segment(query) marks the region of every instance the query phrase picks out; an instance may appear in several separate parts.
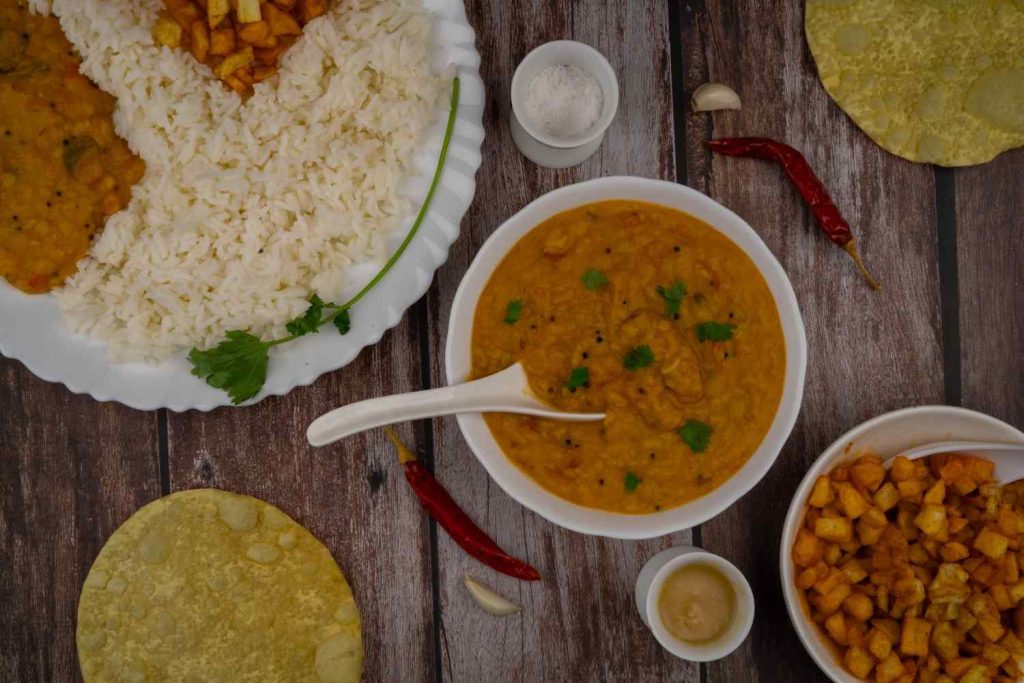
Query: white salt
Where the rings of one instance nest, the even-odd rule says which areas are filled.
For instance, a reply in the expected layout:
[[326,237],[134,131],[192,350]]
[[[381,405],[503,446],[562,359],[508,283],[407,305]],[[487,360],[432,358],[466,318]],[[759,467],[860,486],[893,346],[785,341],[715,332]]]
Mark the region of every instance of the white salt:
[[527,84],[524,100],[524,115],[532,126],[548,136],[560,138],[572,138],[586,133],[599,118],[603,105],[603,94],[597,79],[588,72],[575,65],[558,64],[545,67],[534,75]]

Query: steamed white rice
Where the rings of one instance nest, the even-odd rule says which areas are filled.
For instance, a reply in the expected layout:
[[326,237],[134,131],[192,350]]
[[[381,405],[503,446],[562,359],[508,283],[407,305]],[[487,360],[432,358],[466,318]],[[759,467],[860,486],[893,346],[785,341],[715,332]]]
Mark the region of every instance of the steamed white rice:
[[229,329],[248,330],[265,338],[283,333],[283,324],[305,311],[311,292],[335,301],[346,283],[345,273],[352,264],[383,259],[385,238],[413,208],[399,196],[399,185],[410,169],[411,157],[433,119],[444,84],[430,69],[431,22],[416,0],[339,0],[330,14],[306,25],[302,39],[284,55],[278,79],[257,85],[253,96],[244,104],[186,52],[155,46],[150,31],[161,0],[30,0],[34,9],[53,12],[84,59],[82,72],[118,99],[114,120],[117,131],[148,166],[126,209],[112,216],[78,273],[55,295],[70,329],[107,342],[112,359],[158,361],[188,346],[210,347]]

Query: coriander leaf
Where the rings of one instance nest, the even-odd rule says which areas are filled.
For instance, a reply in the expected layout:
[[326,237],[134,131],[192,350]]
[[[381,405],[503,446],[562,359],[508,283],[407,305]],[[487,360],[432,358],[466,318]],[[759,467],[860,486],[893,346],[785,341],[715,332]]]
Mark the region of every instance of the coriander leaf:
[[314,333],[318,331],[320,325],[324,303],[315,293],[310,300],[310,305],[304,314],[287,323],[285,327],[289,333],[294,336],[302,336],[309,333]]
[[589,383],[589,369],[585,366],[573,368],[568,379],[564,385],[570,392],[574,392],[579,388],[586,387]]
[[712,433],[711,427],[705,423],[695,420],[688,420],[684,425],[677,430],[678,433],[694,453],[700,453],[706,450]]
[[203,379],[212,387],[225,390],[236,405],[257,395],[265,382],[267,373],[269,344],[246,332],[235,330],[226,333],[226,339],[207,351],[193,348],[187,357],[193,366],[192,374]]
[[727,341],[731,339],[735,325],[728,323],[720,323],[712,321],[701,323],[696,326],[696,333],[700,342],[708,341],[717,342]]
[[635,372],[640,369],[651,365],[655,359],[653,352],[648,345],[641,345],[628,352],[623,359],[623,365],[627,370]]
[[593,291],[609,284],[609,280],[603,272],[595,269],[589,269],[582,274],[581,281],[586,290]]
[[658,294],[664,299],[666,306],[666,316],[672,317],[679,313],[682,301],[686,293],[686,289],[685,284],[680,281],[675,281],[670,287],[666,288],[659,285],[657,289]]
[[66,169],[69,173],[73,173],[82,157],[90,150],[99,146],[93,137],[86,135],[72,137],[65,141],[66,143],[63,149],[63,163]]
[[624,484],[625,489],[628,493],[634,491],[642,481],[637,475],[630,471],[625,474]]
[[506,313],[503,322],[507,325],[512,325],[519,321],[523,308],[523,301],[520,299],[516,299],[508,301],[506,308]]
[[347,334],[351,328],[351,319],[349,311],[346,309],[342,309],[337,312],[333,319],[333,324],[341,335]]

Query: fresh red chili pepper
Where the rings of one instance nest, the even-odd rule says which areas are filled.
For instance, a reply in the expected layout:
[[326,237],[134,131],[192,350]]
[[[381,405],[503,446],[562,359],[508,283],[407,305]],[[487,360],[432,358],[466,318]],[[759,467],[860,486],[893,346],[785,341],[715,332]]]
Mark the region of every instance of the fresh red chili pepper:
[[841,247],[851,256],[859,270],[873,289],[880,289],[881,285],[868,271],[856,247],[854,237],[848,223],[837,208],[824,185],[816,175],[803,155],[790,145],[769,138],[753,137],[713,139],[705,143],[710,151],[732,156],[750,157],[778,162],[792,183],[811,210],[819,226],[832,242]]
[[406,479],[426,510],[460,547],[473,557],[499,572],[527,581],[536,581],[541,579],[539,572],[532,566],[510,555],[503,550],[474,523],[424,465],[404,446],[391,429],[384,429],[398,452],[398,457],[404,468]]

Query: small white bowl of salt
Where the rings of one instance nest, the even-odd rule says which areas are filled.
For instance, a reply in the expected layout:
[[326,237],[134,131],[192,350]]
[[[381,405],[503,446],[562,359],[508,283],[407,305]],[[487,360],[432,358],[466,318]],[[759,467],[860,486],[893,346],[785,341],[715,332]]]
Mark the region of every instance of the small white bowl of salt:
[[514,141],[524,155],[539,165],[551,168],[565,168],[581,163],[592,155],[600,145],[606,130],[614,118],[617,110],[619,94],[615,72],[601,53],[586,44],[564,40],[546,43],[534,49],[520,63],[512,77],[510,130]]

